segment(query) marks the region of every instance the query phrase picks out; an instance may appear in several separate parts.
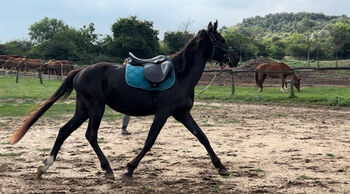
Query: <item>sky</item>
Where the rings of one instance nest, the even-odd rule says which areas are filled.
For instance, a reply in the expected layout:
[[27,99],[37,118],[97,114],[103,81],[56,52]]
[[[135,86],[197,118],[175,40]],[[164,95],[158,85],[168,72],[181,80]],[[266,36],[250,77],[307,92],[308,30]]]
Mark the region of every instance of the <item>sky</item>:
[[257,16],[264,16],[271,13],[292,12],[310,12],[323,13],[327,15],[345,15],[350,16],[350,0],[6,0],[1,2],[0,21],[0,43],[4,43],[12,40],[18,40],[29,39],[28,33],[30,25],[38,22],[45,17],[53,18],[63,20],[64,23],[77,29],[92,22],[95,24],[96,32],[103,35],[112,34],[111,29],[112,24],[120,18],[135,16],[140,20],[147,20],[153,22],[153,28],[159,31],[159,39],[163,38],[164,32],[171,31],[184,30],[187,22],[189,31],[196,32],[206,27],[209,22],[217,19],[219,23],[219,28],[224,25],[228,27],[241,22],[245,18]]

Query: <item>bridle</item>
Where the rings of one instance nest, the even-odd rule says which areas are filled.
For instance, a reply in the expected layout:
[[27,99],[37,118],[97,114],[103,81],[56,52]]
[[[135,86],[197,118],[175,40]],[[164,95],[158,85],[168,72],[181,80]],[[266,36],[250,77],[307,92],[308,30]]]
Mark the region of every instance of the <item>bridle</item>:
[[230,60],[229,55],[229,53],[233,51],[233,50],[230,46],[228,49],[218,45],[216,39],[214,37],[213,33],[212,33],[207,30],[206,31],[212,44],[212,48],[211,57],[209,59],[210,63],[213,58],[216,50],[223,51],[225,53],[222,60],[218,60],[216,64],[219,64],[222,71],[225,68],[226,64],[224,64],[226,59]]
[[206,31],[209,37],[212,44],[213,49],[212,47],[211,57],[209,59],[210,64],[212,59],[213,59],[215,52],[216,49],[224,52],[225,53],[222,60],[218,60],[216,64],[219,64],[221,69],[221,71],[217,73],[208,85],[198,93],[194,95],[196,96],[201,94],[208,89],[211,85],[222,73],[226,65],[227,64],[224,64],[226,59],[231,60],[229,57],[229,53],[232,52],[233,49],[230,47],[227,49],[222,47],[218,45],[216,39],[215,41],[214,35],[207,30]]

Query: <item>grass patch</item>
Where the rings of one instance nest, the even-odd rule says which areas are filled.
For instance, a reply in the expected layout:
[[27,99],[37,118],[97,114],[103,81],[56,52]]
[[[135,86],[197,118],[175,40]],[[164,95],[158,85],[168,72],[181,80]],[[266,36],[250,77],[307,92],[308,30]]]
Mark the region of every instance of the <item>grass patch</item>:
[[207,122],[209,121],[205,121],[200,125],[202,126],[211,127],[215,125],[213,124],[211,124]]
[[275,114],[274,115],[274,116],[279,117],[287,117],[289,115],[285,113],[277,113]]
[[229,120],[229,123],[240,123],[240,121],[236,119],[233,119]]
[[264,171],[260,168],[256,168],[255,171],[258,172],[262,172]]
[[[13,76],[8,76],[4,77],[0,77],[0,99],[34,99],[45,100],[51,96],[58,88],[61,84],[63,82],[56,80],[44,80],[44,84],[40,84],[37,78],[27,78],[21,77],[18,84],[15,83],[15,77]],[[75,97],[74,93],[71,94],[74,94],[69,97],[71,99],[75,99]]]
[[155,192],[155,190],[151,187],[147,187],[145,188],[146,192]]
[[[258,93],[256,87],[236,87],[235,95],[231,95],[231,86],[211,86],[208,90],[195,98],[199,100],[214,100],[234,102],[270,103],[287,104],[315,105],[339,107],[350,107],[350,88],[340,87],[325,87],[311,88],[307,87],[303,88],[301,92],[296,92],[294,98],[290,98],[289,93],[281,93],[277,87],[265,88],[263,93]],[[195,88],[195,92],[197,93],[202,90],[205,86],[199,86]]]
[[[301,61],[302,60],[297,60],[289,59],[285,61],[288,65],[295,68],[298,67],[308,67],[308,63],[307,60]],[[330,60],[328,61],[319,61],[320,68],[321,67],[336,67],[336,61],[334,60]],[[346,59],[347,60],[338,60],[338,67],[349,67],[350,63],[350,60]],[[316,60],[310,60],[310,67],[318,67],[317,62]]]
[[[212,86],[201,95],[194,97],[198,100],[215,100],[232,102],[265,103],[291,104],[312,105],[317,105],[337,107],[350,107],[350,88],[340,87],[324,87],[312,88],[306,87],[300,92],[295,92],[296,98],[290,98],[288,93],[284,93],[280,92],[278,87],[274,88],[265,87],[263,93],[258,93],[256,87],[236,87],[235,95],[231,95],[231,86]],[[36,78],[21,78],[19,84],[15,83],[14,77],[7,77],[0,76],[0,117],[23,117],[27,115],[42,103],[54,93],[60,85],[62,81],[49,80],[45,80],[43,85],[40,84]],[[59,101],[52,106],[42,117],[47,117],[60,119],[62,116],[73,115],[75,110],[75,91],[69,96],[70,103]],[[106,121],[113,121],[117,118],[121,118],[122,114],[116,112],[108,107],[107,106],[103,119]],[[195,92],[198,93],[206,86],[199,86],[195,88]],[[5,127],[7,123],[1,122],[0,127]],[[216,105],[211,108],[221,108]],[[233,119],[232,123],[237,123]],[[286,115],[278,115],[283,117]],[[208,126],[212,126],[211,124],[207,124]]]
[[219,192],[220,191],[220,187],[215,185],[216,186],[212,186],[211,189],[212,192]]
[[8,157],[13,157],[20,156],[24,153],[22,152],[18,153],[10,152],[8,153],[0,153],[0,156],[3,157],[3,156]]
[[300,175],[298,179],[305,180],[303,179],[308,179],[309,177],[305,175],[301,175],[301,177]]
[[35,150],[42,152],[47,152],[51,150],[51,148],[38,148]]
[[332,96],[327,99],[327,105],[331,106],[340,107],[345,106],[349,106],[350,104],[350,98],[338,96]]
[[107,142],[104,137],[98,137],[97,140],[98,143],[106,143]]
[[325,154],[329,157],[334,158],[334,154],[330,153]]
[[8,124],[4,122],[0,122],[0,127],[6,127],[7,125]]
[[230,175],[221,175],[222,178],[226,179],[230,178]]
[[[37,109],[35,108],[39,106],[39,104],[31,104],[17,103],[19,104],[0,103],[0,117],[20,117],[25,116],[31,113],[31,111]],[[56,103],[42,116],[44,117],[59,118],[62,116],[69,114],[73,115],[75,108],[75,104],[71,103]]]

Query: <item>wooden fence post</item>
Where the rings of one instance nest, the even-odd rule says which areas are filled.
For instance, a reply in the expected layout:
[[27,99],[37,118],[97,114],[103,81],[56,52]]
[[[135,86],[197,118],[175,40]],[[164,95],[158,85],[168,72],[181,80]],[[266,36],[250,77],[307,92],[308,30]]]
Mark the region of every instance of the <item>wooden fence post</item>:
[[19,67],[16,67],[16,84],[18,84],[19,74]]
[[63,63],[61,61],[61,67],[60,65],[61,73],[61,80],[63,80]]
[[295,72],[294,70],[291,77],[290,88],[290,96],[291,98],[295,97],[294,92],[294,80]]
[[234,74],[235,73],[231,72],[231,78],[232,84],[231,95],[234,95],[235,91],[234,80]]
[[38,70],[38,75],[40,83],[41,84],[43,84],[42,77],[41,67],[39,67]]

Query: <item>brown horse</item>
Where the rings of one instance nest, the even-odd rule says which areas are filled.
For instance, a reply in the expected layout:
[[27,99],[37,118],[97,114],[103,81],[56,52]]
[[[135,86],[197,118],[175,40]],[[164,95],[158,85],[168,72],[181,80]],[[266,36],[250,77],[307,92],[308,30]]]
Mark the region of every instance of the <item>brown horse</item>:
[[[281,91],[284,92],[288,92],[286,77],[293,75],[290,73],[267,73],[270,71],[292,71],[292,70],[287,64],[282,62],[280,63],[273,63],[267,62],[269,63],[265,63],[259,64],[256,68],[255,79],[257,87],[258,87],[258,91],[261,92],[263,91],[263,83],[267,75],[268,76],[272,78],[279,78],[282,80],[282,84]],[[294,85],[299,92],[300,92],[300,80],[301,80],[297,74],[294,74]],[[267,71],[265,72],[258,72],[260,71]]]

